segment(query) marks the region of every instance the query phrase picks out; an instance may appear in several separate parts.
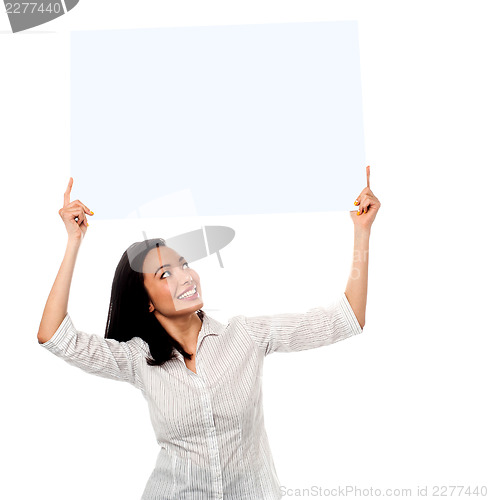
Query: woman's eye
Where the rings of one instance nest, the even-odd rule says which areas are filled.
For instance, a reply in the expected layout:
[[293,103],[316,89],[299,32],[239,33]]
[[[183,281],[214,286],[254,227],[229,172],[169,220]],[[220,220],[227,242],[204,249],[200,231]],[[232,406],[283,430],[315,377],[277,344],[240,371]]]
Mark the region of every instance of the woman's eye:
[[[169,277],[164,275],[167,274],[171,276],[171,273],[169,271],[165,271],[161,274],[160,279],[168,278],[166,277]],[[182,265],[182,268],[189,268],[189,266],[188,262],[184,262]]]

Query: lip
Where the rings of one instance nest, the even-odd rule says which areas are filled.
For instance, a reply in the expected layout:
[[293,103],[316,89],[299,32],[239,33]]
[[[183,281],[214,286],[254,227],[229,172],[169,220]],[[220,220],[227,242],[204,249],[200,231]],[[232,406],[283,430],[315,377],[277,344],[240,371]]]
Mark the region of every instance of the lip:
[[[194,300],[194,299],[199,297],[199,295],[197,289],[197,285],[194,284],[186,289],[186,290],[177,296],[177,299],[180,300]],[[192,295],[191,296],[179,299],[178,298],[179,297],[183,294],[193,290],[195,287],[195,293]]]

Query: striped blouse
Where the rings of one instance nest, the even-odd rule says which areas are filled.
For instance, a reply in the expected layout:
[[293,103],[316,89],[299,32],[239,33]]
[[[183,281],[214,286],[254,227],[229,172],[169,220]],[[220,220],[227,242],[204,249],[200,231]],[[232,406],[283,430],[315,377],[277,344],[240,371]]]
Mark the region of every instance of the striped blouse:
[[129,383],[141,391],[148,404],[151,420],[160,450],[152,473],[142,494],[141,500],[277,500],[282,496],[264,424],[262,393],[263,358],[274,352],[293,352],[325,346],[363,332],[344,293],[341,298],[326,307],[313,308],[303,313],[248,317],[242,315],[231,317],[226,326],[205,314],[198,337],[196,353],[196,373],[187,368],[183,356],[175,350],[177,357],[166,362],[161,366],[148,366],[144,357],[150,354],[148,344],[137,336],[125,343],[76,330],[68,313],[51,339],[41,345],[70,364],[92,374]]

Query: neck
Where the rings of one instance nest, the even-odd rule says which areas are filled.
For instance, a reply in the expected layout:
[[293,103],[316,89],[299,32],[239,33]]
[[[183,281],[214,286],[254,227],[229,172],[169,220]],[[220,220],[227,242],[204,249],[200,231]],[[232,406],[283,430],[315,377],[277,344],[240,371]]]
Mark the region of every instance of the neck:
[[178,341],[188,354],[195,354],[198,336],[202,326],[202,322],[199,317],[195,312],[191,313],[191,314],[168,318],[155,311],[155,316],[171,337]]

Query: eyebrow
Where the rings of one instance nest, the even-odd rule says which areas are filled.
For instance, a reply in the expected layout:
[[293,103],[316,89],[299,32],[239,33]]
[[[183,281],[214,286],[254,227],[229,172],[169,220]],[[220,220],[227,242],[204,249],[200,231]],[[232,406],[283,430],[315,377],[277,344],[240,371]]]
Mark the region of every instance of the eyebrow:
[[[167,267],[171,267],[171,265],[169,264],[167,264],[160,266],[153,275],[156,276],[157,272],[161,269]],[[185,260],[184,257],[180,257],[179,262],[179,263],[183,260]]]

